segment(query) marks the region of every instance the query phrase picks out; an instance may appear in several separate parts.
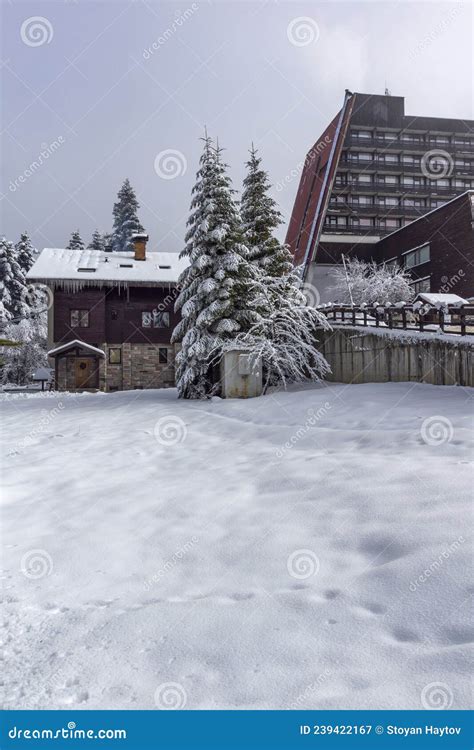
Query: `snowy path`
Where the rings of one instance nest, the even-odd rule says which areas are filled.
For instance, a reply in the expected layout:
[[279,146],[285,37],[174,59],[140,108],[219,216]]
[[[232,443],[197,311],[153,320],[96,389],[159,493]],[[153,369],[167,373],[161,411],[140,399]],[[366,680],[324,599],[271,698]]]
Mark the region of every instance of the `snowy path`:
[[166,704],[194,708],[423,708],[439,702],[460,709],[469,705],[470,599],[470,508],[473,486],[473,392],[468,389],[402,384],[342,386],[331,384],[247,401],[177,402],[174,391],[141,391],[106,395],[14,396],[2,401],[2,463],[6,486],[2,503],[3,555],[1,577],[4,703],[7,708],[156,708]]

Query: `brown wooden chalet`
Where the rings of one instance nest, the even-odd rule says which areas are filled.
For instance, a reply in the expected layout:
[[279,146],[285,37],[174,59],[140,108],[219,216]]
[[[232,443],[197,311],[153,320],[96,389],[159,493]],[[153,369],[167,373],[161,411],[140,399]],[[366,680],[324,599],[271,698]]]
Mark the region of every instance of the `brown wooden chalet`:
[[78,251],[65,249],[44,249],[28,273],[28,282],[37,285],[46,285],[51,291],[51,304],[48,315],[48,355],[55,370],[55,388],[68,391],[98,389],[107,391],[167,387],[174,386],[174,347],[171,343],[171,334],[179,319],[174,309],[178,278],[186,263],[173,253],[146,253],[147,235],[139,234],[134,237],[135,252]]

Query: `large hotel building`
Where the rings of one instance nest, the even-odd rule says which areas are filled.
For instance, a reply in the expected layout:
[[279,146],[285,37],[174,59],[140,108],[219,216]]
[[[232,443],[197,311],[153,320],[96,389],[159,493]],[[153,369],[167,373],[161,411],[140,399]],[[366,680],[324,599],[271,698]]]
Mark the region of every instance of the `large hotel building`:
[[[414,284],[422,291],[439,291],[440,279],[463,269],[465,279],[464,292],[474,294],[474,259],[472,225],[457,237],[437,277],[431,272],[429,243],[430,219],[424,222],[426,233],[421,242],[429,247],[411,259],[405,246],[403,228],[421,217],[449,204],[456,197],[474,188],[474,121],[468,120],[405,115],[404,97],[353,93],[346,91],[342,107],[307,155],[286,238],[292,250],[296,265],[303,265],[305,278],[321,288],[325,287],[325,275],[333,265],[341,262],[342,254],[381,261],[380,239],[399,231],[400,262],[413,268]],[[472,208],[472,193],[468,193],[466,199]],[[412,263],[421,256],[423,263]]]

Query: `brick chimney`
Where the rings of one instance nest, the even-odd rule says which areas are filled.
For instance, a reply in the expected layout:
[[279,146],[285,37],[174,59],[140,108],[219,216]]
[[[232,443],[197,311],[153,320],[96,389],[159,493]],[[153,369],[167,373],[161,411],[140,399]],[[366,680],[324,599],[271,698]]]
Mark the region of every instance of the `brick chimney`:
[[146,261],[146,244],[149,238],[149,236],[145,233],[135,233],[130,237],[134,247],[134,260],[139,261]]

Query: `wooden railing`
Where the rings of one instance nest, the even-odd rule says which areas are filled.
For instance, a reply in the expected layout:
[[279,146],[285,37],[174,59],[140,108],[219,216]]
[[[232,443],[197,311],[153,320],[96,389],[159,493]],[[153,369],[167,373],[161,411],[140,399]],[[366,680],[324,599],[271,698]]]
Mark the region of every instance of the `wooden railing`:
[[369,305],[365,306],[335,305],[322,305],[319,309],[328,319],[332,325],[344,325],[409,330],[424,332],[433,332],[440,331],[457,335],[474,335],[474,305],[448,305],[438,309],[423,303],[415,303],[410,305]]

